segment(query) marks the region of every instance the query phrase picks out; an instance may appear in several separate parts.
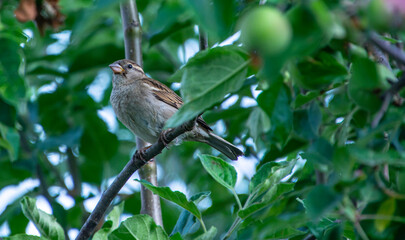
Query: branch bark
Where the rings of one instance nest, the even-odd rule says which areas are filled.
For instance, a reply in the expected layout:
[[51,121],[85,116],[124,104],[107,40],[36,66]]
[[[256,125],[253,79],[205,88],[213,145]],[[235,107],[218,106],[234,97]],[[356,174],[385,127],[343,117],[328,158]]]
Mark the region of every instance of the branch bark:
[[369,36],[369,40],[376,46],[380,49],[385,52],[402,65],[405,65],[405,54],[402,50],[397,47],[393,45],[388,44],[387,42],[381,39],[380,38],[377,34],[373,32]]
[[[102,195],[100,199],[95,208],[81,229],[76,239],[77,240],[87,240],[92,234],[95,228],[100,221],[103,217],[107,209],[112,201],[129,178],[132,174],[143,166],[154,157],[160,153],[165,148],[165,144],[159,139],[159,141],[153,144],[146,150],[145,150],[142,155],[140,159],[139,156],[136,152],[131,159],[120,173],[113,182]],[[167,132],[165,136],[168,142],[172,141],[177,137],[182,134],[194,128],[195,122],[197,118],[195,118]]]
[[[143,67],[142,50],[142,30],[138,14],[136,2],[135,0],[127,0],[129,1],[122,2],[120,6],[121,15],[124,33],[125,49],[125,55],[127,59],[134,60],[139,66]],[[156,224],[163,226],[160,201],[159,196],[155,195],[143,186],[141,186],[141,213],[150,215],[154,220]],[[139,174],[140,178],[149,182],[157,186],[157,169],[155,161],[151,161],[139,170]],[[136,139],[137,150],[144,148],[148,144],[138,137]]]

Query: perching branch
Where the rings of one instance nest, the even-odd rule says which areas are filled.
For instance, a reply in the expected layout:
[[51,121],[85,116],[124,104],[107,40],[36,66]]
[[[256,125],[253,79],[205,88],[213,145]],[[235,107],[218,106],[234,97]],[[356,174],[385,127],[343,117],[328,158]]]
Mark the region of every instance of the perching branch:
[[[81,229],[76,239],[77,240],[87,240],[92,234],[95,228],[100,221],[103,217],[107,209],[113,200],[120,190],[125,184],[132,174],[143,166],[154,157],[161,153],[165,146],[165,145],[160,139],[146,150],[142,154],[138,154],[138,150],[124,168],[119,174],[113,182],[102,195],[100,199],[95,208]],[[193,129],[195,124],[196,118],[195,118],[167,132],[166,132],[165,136],[168,143],[172,141],[180,135],[184,133]],[[140,155],[145,160],[144,162],[139,156]]]
[[[125,55],[127,59],[134,60],[139,66],[143,66],[141,42],[142,44],[142,30],[138,15],[136,1],[132,0],[128,0],[120,4],[122,22],[123,24],[125,47]],[[154,194],[142,185],[141,188],[141,214],[147,214],[151,216],[157,225],[163,226],[163,222],[162,218],[160,200],[159,196]],[[157,185],[157,169],[155,161],[151,161],[139,170],[139,174],[140,178],[154,184],[152,185]],[[143,140],[137,137],[136,140],[137,150],[142,149],[147,145]]]

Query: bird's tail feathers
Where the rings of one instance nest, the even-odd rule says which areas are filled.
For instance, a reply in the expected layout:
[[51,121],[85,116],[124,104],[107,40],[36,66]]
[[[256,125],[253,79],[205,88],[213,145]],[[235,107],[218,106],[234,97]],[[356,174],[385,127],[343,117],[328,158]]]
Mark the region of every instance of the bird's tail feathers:
[[237,160],[238,156],[240,156],[244,155],[242,151],[232,144],[220,137],[212,133],[209,133],[209,136],[205,139],[207,144],[216,149],[225,155],[230,159],[233,160]]

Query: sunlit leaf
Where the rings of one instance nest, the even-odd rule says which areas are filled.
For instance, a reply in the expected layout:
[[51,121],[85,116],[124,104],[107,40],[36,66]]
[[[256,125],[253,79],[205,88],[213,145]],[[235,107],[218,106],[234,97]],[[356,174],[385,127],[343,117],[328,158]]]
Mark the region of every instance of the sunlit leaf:
[[135,180],[139,182],[145,187],[151,191],[155,194],[159,195],[161,197],[174,203],[185,209],[191,213],[196,217],[201,220],[201,214],[194,202],[192,201],[187,200],[186,196],[182,193],[178,191],[172,191],[170,188],[166,187],[157,187],[148,182],[144,180]]
[[169,237],[161,226],[156,225],[153,220],[149,215],[137,215],[127,219],[121,223],[119,227],[111,233],[108,237],[109,240],[117,240],[126,239],[130,240],[132,239],[136,240],[141,239],[160,240],[169,239]]
[[28,197],[24,197],[21,201],[21,205],[24,215],[34,223],[36,227],[43,237],[50,239],[62,240],[65,239],[64,231],[63,229],[56,220],[56,218],[44,212],[36,207],[36,199]]
[[202,164],[205,169],[216,181],[230,190],[233,191],[237,178],[237,173],[233,166],[226,162],[220,158],[208,155],[199,155],[200,160]]
[[214,104],[223,100],[224,96],[240,89],[245,79],[247,71],[247,67],[250,61],[246,59],[246,54],[236,47],[231,46],[225,47],[217,47],[199,53],[189,60],[186,65],[182,67],[179,71],[172,76],[171,81],[176,81],[181,80],[182,86],[181,91],[183,99],[185,103],[166,123],[166,127],[173,127],[193,118]]

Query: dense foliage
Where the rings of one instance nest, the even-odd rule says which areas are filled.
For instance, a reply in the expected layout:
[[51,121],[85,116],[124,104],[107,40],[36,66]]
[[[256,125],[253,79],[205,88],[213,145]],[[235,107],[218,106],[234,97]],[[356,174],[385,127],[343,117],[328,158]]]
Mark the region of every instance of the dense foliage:
[[[260,1],[240,0],[165,0],[145,1],[140,0],[136,2],[142,19],[144,68],[147,74],[176,90],[186,103],[166,125],[173,127],[205,111],[203,117],[217,133],[244,150],[246,156],[237,162],[228,162],[214,150],[203,144],[187,142],[169,148],[157,157],[159,168],[159,187],[132,179],[115,200],[104,222],[93,239],[363,239],[403,239],[405,220],[405,114],[402,102],[405,61],[376,47],[378,42],[405,59],[401,42],[405,40],[403,20],[405,4],[400,1],[304,0],[276,0],[262,1],[275,16],[256,17],[248,13],[256,12]],[[62,239],[75,236],[91,210],[88,203],[97,198],[124,166],[135,150],[134,135],[115,119],[108,101],[111,90],[111,72],[107,65],[124,57],[124,43],[119,4],[117,0],[39,0],[10,0],[0,2],[0,187],[3,193],[19,184],[30,182],[32,187],[10,202],[1,201],[0,225],[9,230],[7,239]],[[139,187],[140,183],[161,197],[164,226],[157,226],[148,215],[139,215],[140,205]],[[210,49],[197,53],[199,29],[207,33]],[[44,212],[35,204],[41,195],[50,203],[52,214]],[[35,238],[25,234],[29,220],[34,223],[41,235]],[[185,186],[182,193],[166,186]],[[248,171],[248,166],[256,166],[252,173]],[[67,206],[66,198],[74,203]],[[273,20],[284,24],[275,26]],[[241,27],[243,37],[238,41]]]

